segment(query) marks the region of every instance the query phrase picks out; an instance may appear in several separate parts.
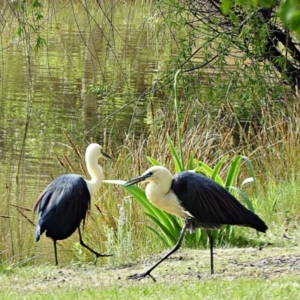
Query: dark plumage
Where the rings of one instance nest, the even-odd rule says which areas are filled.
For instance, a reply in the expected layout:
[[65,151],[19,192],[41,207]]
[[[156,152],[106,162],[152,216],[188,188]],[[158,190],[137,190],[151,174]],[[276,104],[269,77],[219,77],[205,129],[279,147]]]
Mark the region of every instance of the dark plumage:
[[232,195],[224,188],[209,178],[193,172],[182,172],[177,174],[172,177],[171,173],[166,168],[159,166],[154,166],[149,169],[143,174],[125,183],[128,186],[143,181],[149,182],[146,188],[146,195],[148,199],[152,204],[161,209],[185,219],[185,224],[181,231],[180,236],[175,246],[156,263],[145,272],[141,274],[136,274],[128,277],[134,279],[140,279],[149,275],[155,281],[150,272],[157,267],[160,263],[173,253],[180,248],[186,229],[192,231],[197,228],[206,228],[210,244],[211,264],[211,273],[213,274],[214,270],[213,265],[213,238],[209,229],[218,229],[227,224],[244,226],[253,228],[264,233],[268,229],[265,223],[255,214],[246,208]]
[[110,158],[107,154],[103,152],[101,146],[97,144],[91,144],[87,147],[85,157],[88,171],[91,176],[91,180],[85,180],[82,176],[74,174],[68,174],[60,176],[51,182],[40,195],[34,206],[34,211],[38,211],[38,223],[36,229],[36,235],[35,240],[39,241],[41,235],[46,231],[46,236],[52,238],[54,245],[55,261],[56,265],[58,264],[56,244],[56,241],[66,239],[74,233],[78,228],[79,240],[81,245],[91,251],[96,257],[96,261],[98,257],[105,256],[109,256],[104,254],[100,254],[92,249],[83,242],[80,227],[81,222],[85,221],[88,209],[90,208],[91,197],[99,189],[103,179],[103,173],[102,169],[98,164],[98,158],[103,156]]
[[[52,181],[40,196],[37,201],[36,206],[38,206],[38,216],[39,218],[36,230],[36,241],[39,241],[41,235],[46,231],[46,236],[51,238],[54,240],[62,240],[67,238],[75,232],[82,220],[85,220],[87,212],[90,206],[90,202],[91,198],[85,181],[81,176],[74,174],[67,174],[59,177]],[[67,221],[67,227],[66,224],[66,219]]]
[[255,214],[247,209],[231,194],[225,189],[217,183],[209,178],[199,174],[190,172],[182,172],[173,176],[171,187],[171,189],[178,198],[181,206],[195,217],[187,219],[188,224],[188,229],[192,229],[198,227],[206,229],[217,229],[226,224],[233,225],[239,225],[253,228],[261,232],[266,232],[267,227],[263,221]]

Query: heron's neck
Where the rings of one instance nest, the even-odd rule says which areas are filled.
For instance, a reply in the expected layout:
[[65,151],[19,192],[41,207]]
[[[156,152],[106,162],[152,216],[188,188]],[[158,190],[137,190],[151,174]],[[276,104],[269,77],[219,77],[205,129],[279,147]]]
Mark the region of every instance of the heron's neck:
[[103,172],[103,171],[100,165],[98,165],[98,160],[92,162],[86,161],[87,169],[91,177],[91,180],[86,180],[89,191],[91,196],[93,196],[99,189],[102,183],[103,177],[104,177]]
[[180,204],[180,202],[178,198],[175,194],[171,189],[171,181],[162,181],[158,182],[149,182],[146,188],[146,195],[148,199],[152,204],[158,208],[174,215],[178,216],[182,218],[190,218],[191,216]]

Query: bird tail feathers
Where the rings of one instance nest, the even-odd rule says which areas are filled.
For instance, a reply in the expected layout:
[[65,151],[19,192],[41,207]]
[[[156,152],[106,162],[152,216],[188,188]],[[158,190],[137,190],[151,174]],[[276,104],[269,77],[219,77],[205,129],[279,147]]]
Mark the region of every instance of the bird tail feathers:
[[35,236],[35,241],[38,242],[40,238],[41,234],[41,228],[38,224],[37,226]]
[[258,231],[265,233],[268,228],[264,221],[261,219],[255,214],[251,212],[251,216],[248,220],[249,222],[249,226],[257,230]]

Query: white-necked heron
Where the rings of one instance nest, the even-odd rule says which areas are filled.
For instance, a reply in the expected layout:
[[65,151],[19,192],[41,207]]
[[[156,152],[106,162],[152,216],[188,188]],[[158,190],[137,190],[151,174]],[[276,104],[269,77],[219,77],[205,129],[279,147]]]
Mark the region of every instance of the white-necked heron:
[[186,230],[193,231],[197,228],[202,228],[207,230],[210,246],[211,268],[211,275],[214,271],[213,260],[213,238],[210,229],[219,229],[225,224],[251,227],[261,232],[266,232],[267,226],[257,215],[246,208],[231,194],[223,187],[211,179],[202,175],[190,171],[181,172],[173,176],[165,167],[159,166],[153,166],[146,171],[140,176],[132,179],[124,184],[128,186],[144,181],[148,183],[145,191],[148,199],[152,204],[162,210],[180,217],[184,219],[185,223],[182,229],[178,240],[175,246],[156,263],[143,273],[130,276],[131,279],[140,279],[149,276],[154,280],[151,273],[158,265],[173,253],[180,248]]

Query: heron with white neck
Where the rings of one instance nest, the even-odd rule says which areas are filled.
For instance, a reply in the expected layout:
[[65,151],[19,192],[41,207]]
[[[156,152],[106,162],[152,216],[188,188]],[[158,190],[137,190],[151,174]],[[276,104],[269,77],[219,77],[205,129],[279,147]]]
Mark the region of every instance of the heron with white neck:
[[131,279],[141,279],[149,275],[155,281],[151,273],[155,268],[172,254],[180,248],[186,229],[192,232],[197,228],[202,228],[207,230],[210,246],[211,268],[211,274],[214,274],[213,255],[213,238],[210,229],[219,229],[225,224],[245,226],[253,228],[261,232],[265,232],[267,228],[266,224],[257,215],[246,208],[231,194],[223,187],[211,179],[202,175],[192,172],[187,171],[178,173],[173,176],[165,167],[159,166],[153,166],[146,171],[140,176],[132,179],[125,183],[126,187],[143,181],[148,183],[145,190],[147,198],[152,204],[160,209],[177,216],[181,217],[185,222],[177,242],[174,247],[157,262],[142,274],[135,274],[128,277]]
[[95,263],[98,257],[110,256],[111,255],[101,254],[93,250],[83,242],[80,228],[80,224],[85,221],[87,212],[90,207],[91,198],[99,189],[102,183],[103,177],[103,172],[102,168],[98,163],[98,159],[105,157],[111,159],[110,156],[103,151],[101,146],[95,143],[91,143],[87,148],[85,154],[85,158],[87,169],[91,177],[91,180],[84,179],[82,176],[75,174],[65,174],[58,177],[51,182],[45,189],[38,198],[34,206],[34,211],[38,211],[38,221],[36,231],[35,240],[39,241],[41,235],[46,231],[46,236],[52,238],[54,245],[55,262],[58,266],[56,241],[66,239],[74,233],[78,228],[79,239],[81,246],[85,247],[96,256]]

